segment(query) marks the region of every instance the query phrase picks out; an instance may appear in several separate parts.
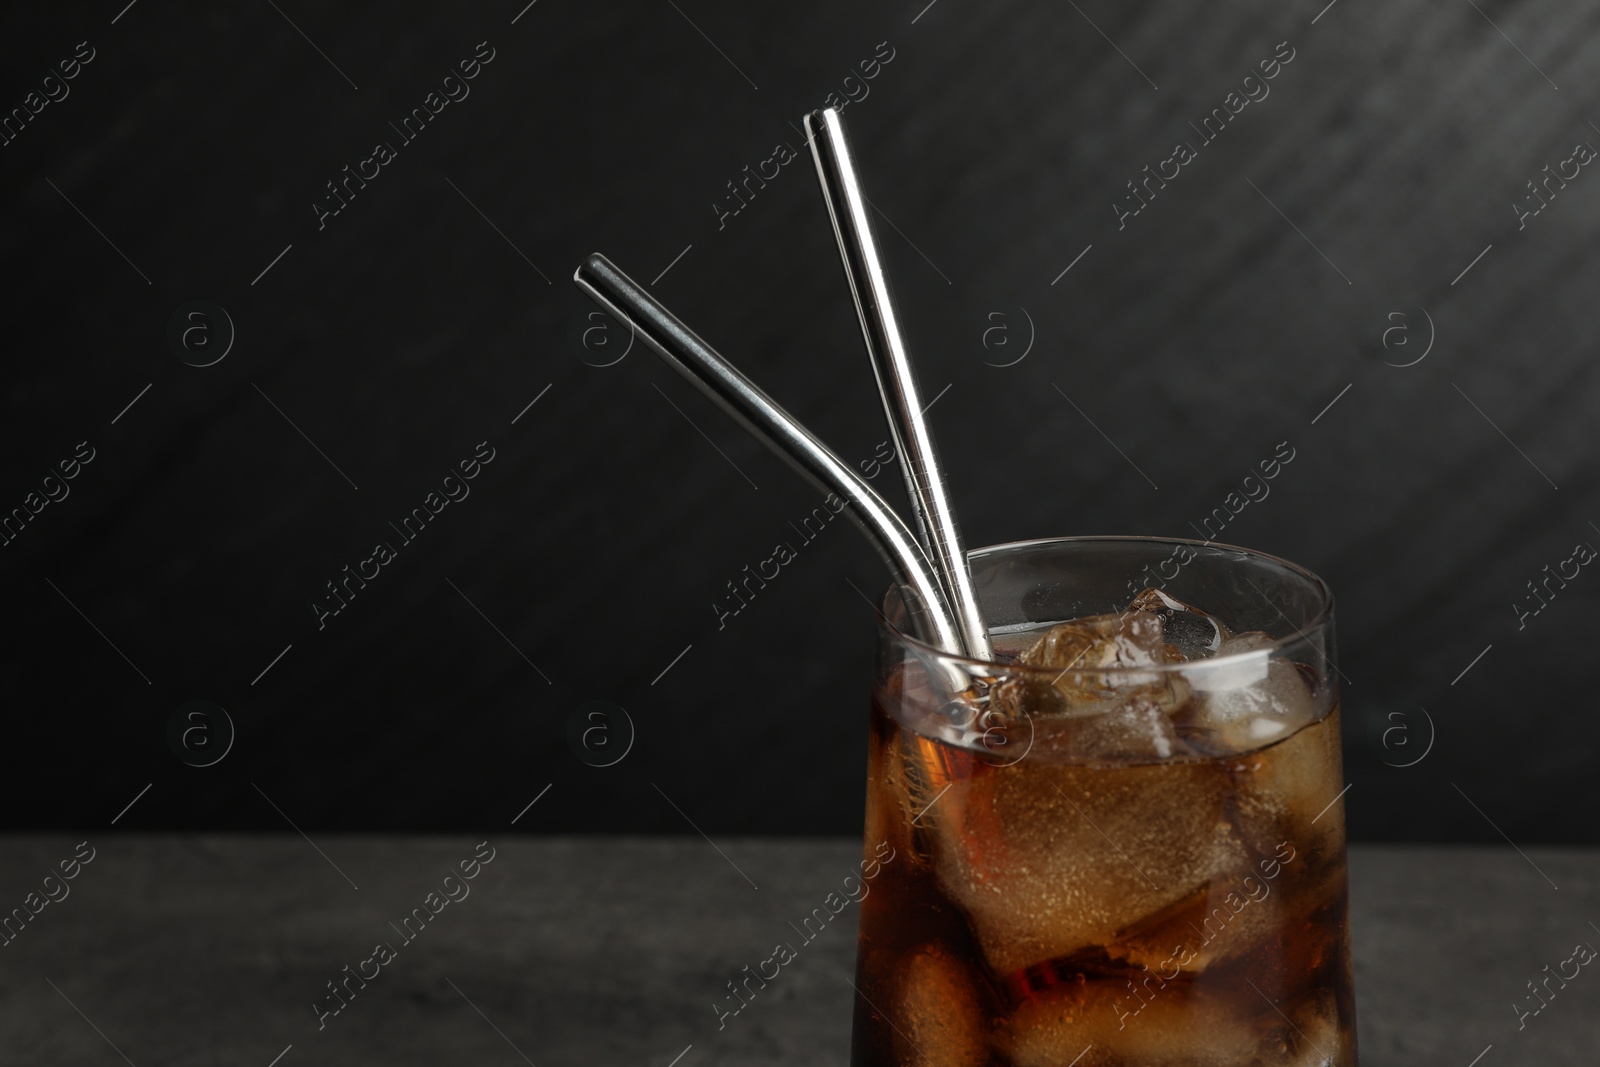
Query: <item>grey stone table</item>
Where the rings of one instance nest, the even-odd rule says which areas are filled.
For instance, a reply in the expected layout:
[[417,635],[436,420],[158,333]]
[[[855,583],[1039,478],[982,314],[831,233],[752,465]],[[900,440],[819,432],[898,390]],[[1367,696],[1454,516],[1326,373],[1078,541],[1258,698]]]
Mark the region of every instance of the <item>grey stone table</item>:
[[[302,1064],[567,1065],[841,1064],[847,1061],[855,912],[848,908],[808,944],[791,929],[852,871],[860,845],[847,840],[493,838],[474,867],[475,838],[172,837],[95,834],[73,867],[77,837],[5,837],[0,909],[39,909],[0,947],[0,1064],[297,1067]],[[1600,975],[1583,970],[1519,1028],[1513,1002],[1530,1003],[1527,984],[1570,956],[1578,941],[1600,945],[1600,851],[1534,849],[1357,847],[1351,860],[1362,1057],[1365,1067],[1594,1064],[1600,1056]],[[785,939],[799,944],[799,956],[721,1029],[715,1009],[727,983]],[[339,1012],[327,984],[359,971],[371,981],[350,980]],[[64,860],[75,879],[44,881]],[[378,941],[395,947],[391,959],[372,959]],[[463,860],[475,878],[448,878]]]

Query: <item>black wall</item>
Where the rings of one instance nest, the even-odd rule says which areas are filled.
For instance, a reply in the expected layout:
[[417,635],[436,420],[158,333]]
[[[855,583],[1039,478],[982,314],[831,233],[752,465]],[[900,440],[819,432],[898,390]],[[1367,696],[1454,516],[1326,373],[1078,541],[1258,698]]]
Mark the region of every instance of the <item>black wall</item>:
[[[867,460],[887,436],[798,121],[838,93],[851,124],[970,544],[1105,531],[1186,536],[1284,441],[1296,457],[1218,536],[1308,564],[1339,593],[1351,833],[1366,839],[1595,841],[1593,623],[1600,578],[1583,568],[1535,616],[1526,584],[1599,539],[1594,305],[1600,178],[1573,146],[1600,145],[1600,11],[1543,0],[1442,4],[1059,5],[1039,2],[776,5],[666,2],[179,6],[115,0],[0,15],[0,106],[63,90],[0,149],[7,283],[0,509],[48,502],[0,552],[9,623],[0,675],[6,706],[4,825],[288,830],[442,830],[508,819],[544,832],[857,833],[860,822],[871,611],[884,572],[854,531],[828,528],[739,615],[717,618],[726,582],[785,542],[817,497],[641,348],[601,347],[569,275],[585,253],[607,252],[851,460]],[[391,527],[479,452],[475,475],[410,544]],[[336,615],[311,605],[385,540],[397,553]],[[1125,186],[1182,142],[1196,153],[1136,216]],[[336,215],[325,186],[382,142],[395,153]],[[1545,165],[1577,172],[1537,215],[1517,216]],[[392,125],[445,89],[457,95],[409,143]],[[1258,95],[1210,142],[1194,127],[1247,90]],[[735,215],[727,184],[747,167],[773,175]],[[42,80],[84,40],[94,56],[66,83]],[[477,52],[492,56],[464,86],[443,79]],[[42,483],[86,441],[72,480]],[[1272,80],[1243,82],[1277,54]]]

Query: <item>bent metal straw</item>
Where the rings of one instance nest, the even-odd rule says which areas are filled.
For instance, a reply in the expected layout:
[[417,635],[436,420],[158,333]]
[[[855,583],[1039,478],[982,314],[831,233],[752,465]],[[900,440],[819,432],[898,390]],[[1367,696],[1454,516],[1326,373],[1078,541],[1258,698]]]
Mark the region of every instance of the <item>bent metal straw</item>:
[[921,602],[922,611],[913,610],[912,617],[922,639],[955,656],[964,653],[960,627],[945,599],[939,580],[922,547],[900,516],[847,464],[728,361],[600,253],[591,254],[575,272],[573,281],[598,305],[628,327],[667,363],[752,435],[820,489],[843,498],[847,513]]

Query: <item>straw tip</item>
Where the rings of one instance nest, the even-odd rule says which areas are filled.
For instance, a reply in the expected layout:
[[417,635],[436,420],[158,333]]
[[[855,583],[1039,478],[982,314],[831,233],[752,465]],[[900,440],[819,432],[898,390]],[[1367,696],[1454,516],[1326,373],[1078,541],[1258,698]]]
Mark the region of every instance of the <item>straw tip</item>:
[[837,117],[839,113],[836,108],[815,109],[805,114],[802,121],[808,136],[813,136],[826,128],[830,114]]
[[607,257],[597,251],[586,256],[573,273],[573,281],[581,285],[585,280],[587,275],[604,272],[614,269]]

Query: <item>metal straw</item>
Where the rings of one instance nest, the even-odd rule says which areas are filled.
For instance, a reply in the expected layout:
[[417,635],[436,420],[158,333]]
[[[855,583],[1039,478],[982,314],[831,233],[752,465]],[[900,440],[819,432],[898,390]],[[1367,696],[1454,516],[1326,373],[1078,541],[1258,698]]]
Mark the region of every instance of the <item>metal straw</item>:
[[979,609],[948,489],[901,329],[842,118],[836,108],[807,114],[805,124],[824,198],[828,208],[890,426],[900,455],[909,495],[922,538],[956,614],[967,653],[976,659],[992,659],[987,629]]
[[752,435],[820,489],[843,498],[848,513],[898,575],[901,582],[912,589],[923,605],[909,604],[921,638],[953,655],[964,654],[959,625],[946,601],[939,581],[921,546],[898,514],[847,464],[647,292],[600,253],[590,255],[573,275],[577,286],[613,317],[625,324],[657,354]]

